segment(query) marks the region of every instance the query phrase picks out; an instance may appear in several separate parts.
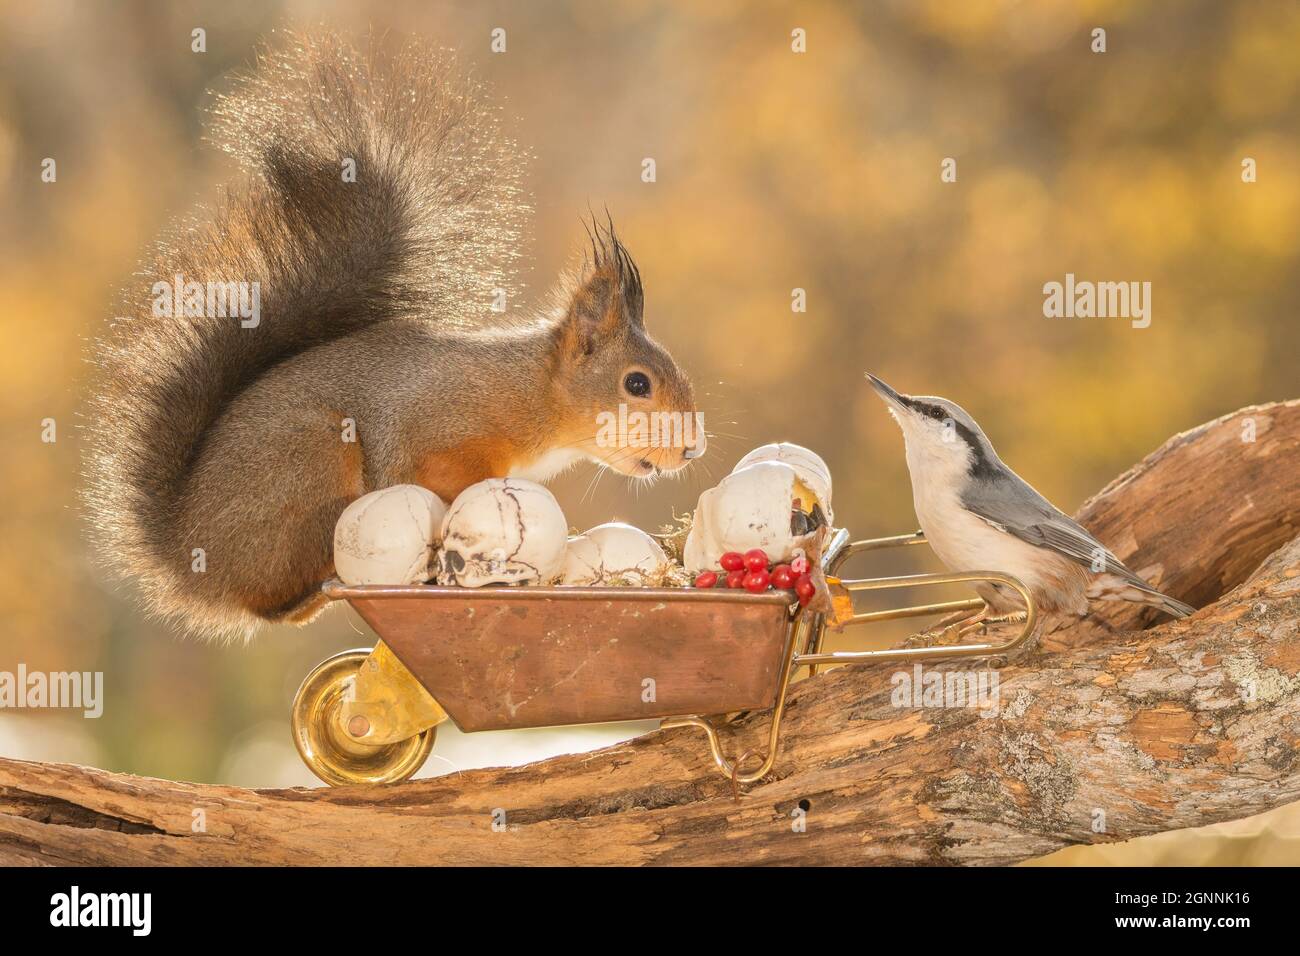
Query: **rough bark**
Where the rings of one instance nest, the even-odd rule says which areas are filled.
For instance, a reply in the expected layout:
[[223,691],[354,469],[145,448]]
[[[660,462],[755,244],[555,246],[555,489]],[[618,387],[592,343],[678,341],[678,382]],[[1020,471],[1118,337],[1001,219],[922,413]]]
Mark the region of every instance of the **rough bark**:
[[[771,775],[733,801],[730,785],[713,771],[698,731],[658,732],[596,753],[566,756],[519,768],[481,770],[383,788],[258,791],[139,778],[80,767],[0,760],[0,862],[41,864],[294,863],[344,864],[1011,863],[1077,843],[1103,842],[1252,815],[1300,798],[1300,538],[1300,402],[1249,408],[1176,437],[1085,505],[1079,517],[1123,558],[1175,595],[1207,607],[1190,619],[1132,632],[1146,618],[1124,608],[1050,636],[1042,650],[999,671],[1000,702],[995,715],[972,708],[894,707],[891,666],[839,668],[793,687],[781,755]],[[730,726],[736,750],[759,744],[769,716],[751,713]],[[1255,419],[1255,441],[1241,441],[1246,417]],[[799,807],[807,814],[804,833],[793,826]]]

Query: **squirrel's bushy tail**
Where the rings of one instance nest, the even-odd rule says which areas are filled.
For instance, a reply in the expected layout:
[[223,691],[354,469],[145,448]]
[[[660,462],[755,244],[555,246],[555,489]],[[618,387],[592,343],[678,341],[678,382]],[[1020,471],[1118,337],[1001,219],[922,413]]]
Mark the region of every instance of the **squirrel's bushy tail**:
[[[229,607],[198,608],[186,582],[192,556],[179,554],[180,495],[206,432],[235,397],[268,369],[296,354],[393,317],[454,321],[489,310],[494,290],[506,284],[516,261],[526,205],[520,188],[521,152],[503,135],[497,114],[445,54],[416,45],[393,55],[362,55],[334,36],[292,37],[261,54],[255,70],[214,102],[208,139],[238,157],[249,173],[247,182],[227,190],[213,209],[165,236],[131,284],[120,316],[91,350],[98,373],[89,406],[86,506],[109,566],[139,578],[153,611],[184,616],[191,625],[229,626]],[[177,280],[181,282],[258,284],[261,321],[247,328],[237,316],[173,315],[157,305]]]

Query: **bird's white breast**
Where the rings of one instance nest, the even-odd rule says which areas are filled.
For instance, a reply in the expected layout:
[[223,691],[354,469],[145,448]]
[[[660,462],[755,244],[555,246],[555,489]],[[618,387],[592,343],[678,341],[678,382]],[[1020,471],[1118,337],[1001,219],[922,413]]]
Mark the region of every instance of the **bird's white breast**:
[[[934,553],[945,566],[954,571],[990,570],[1004,572],[1016,578],[1037,594],[1054,596],[1046,603],[1073,608],[1082,594],[1076,578],[1080,577],[1069,561],[1045,549],[1037,547],[995,527],[964,507],[958,492],[967,482],[966,463],[960,455],[914,453],[909,442],[908,457],[917,519]],[[1061,594],[1063,588],[1072,593]]]
[[951,570],[1001,569],[980,561],[991,561],[990,551],[1000,546],[998,539],[1006,537],[964,508],[960,501],[958,491],[967,481],[967,456],[956,446],[934,447],[928,444],[909,440],[906,446],[906,457],[912,481],[915,511],[920,525],[936,554]]
[[1012,566],[1019,567],[1032,557],[1032,547],[1004,532],[999,531],[961,505],[958,495],[949,485],[933,481],[919,481],[913,480],[915,510],[920,525],[937,557],[952,570],[960,571],[984,569],[1012,571]]

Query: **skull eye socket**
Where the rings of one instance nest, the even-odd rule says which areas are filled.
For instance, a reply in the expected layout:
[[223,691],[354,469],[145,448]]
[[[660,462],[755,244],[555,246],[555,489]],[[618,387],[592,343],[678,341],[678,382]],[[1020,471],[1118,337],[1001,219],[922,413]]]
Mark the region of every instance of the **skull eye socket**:
[[651,391],[651,383],[649,378],[645,373],[638,371],[627,373],[623,381],[623,387],[631,396],[643,398],[649,396]]

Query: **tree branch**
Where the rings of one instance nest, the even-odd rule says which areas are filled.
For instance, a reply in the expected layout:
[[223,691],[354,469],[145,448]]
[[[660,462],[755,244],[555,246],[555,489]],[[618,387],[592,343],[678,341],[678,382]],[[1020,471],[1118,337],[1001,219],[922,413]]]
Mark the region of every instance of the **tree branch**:
[[[479,770],[383,788],[262,791],[169,782],[65,765],[0,760],[0,863],[72,864],[243,863],[392,864],[527,863],[1012,863],[1077,843],[1103,842],[1252,815],[1300,798],[1300,640],[1300,401],[1246,409],[1176,437],[1085,505],[1079,519],[1134,567],[1177,596],[1202,604],[1232,590],[1189,620],[1119,634],[1142,619],[1125,607],[1049,636],[1044,649],[1000,671],[1000,708],[992,717],[968,708],[894,707],[890,667],[841,667],[792,688],[781,754],[771,775],[733,802],[730,785],[712,770],[701,735],[689,729],[655,733],[598,752],[561,757],[520,768]],[[736,752],[760,744],[768,714],[749,714],[729,726]],[[1245,418],[1255,419],[1255,442],[1241,441]],[[794,832],[792,815],[802,805],[807,832]],[[497,809],[505,811],[505,830],[492,829]]]

